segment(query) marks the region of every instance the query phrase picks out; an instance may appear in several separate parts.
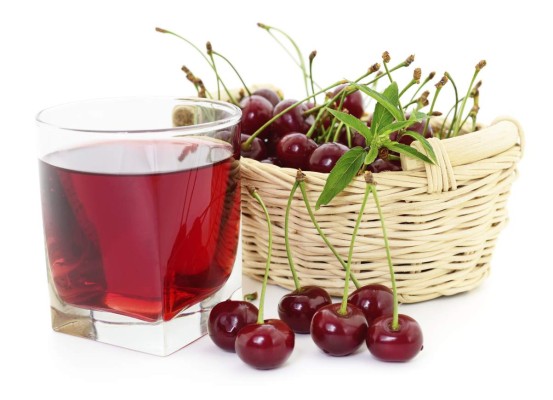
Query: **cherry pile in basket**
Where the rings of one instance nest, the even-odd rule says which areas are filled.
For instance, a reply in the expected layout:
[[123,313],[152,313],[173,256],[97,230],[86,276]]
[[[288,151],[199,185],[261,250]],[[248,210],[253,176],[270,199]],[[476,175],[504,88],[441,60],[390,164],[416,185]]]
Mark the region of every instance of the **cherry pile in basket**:
[[[357,352],[364,343],[378,360],[399,362],[411,360],[423,349],[423,336],[420,326],[413,318],[399,313],[394,270],[384,217],[380,206],[374,173],[401,170],[400,155],[416,158],[426,163],[437,164],[437,159],[428,138],[444,139],[456,136],[464,130],[477,130],[480,82],[475,83],[478,74],[487,63],[483,60],[476,64],[472,79],[463,97],[450,74],[446,72],[434,85],[434,93],[422,88],[436,77],[433,71],[421,82],[422,70],[416,67],[401,88],[395,76],[396,71],[408,68],[414,61],[412,54],[392,67],[390,53],[382,53],[382,65],[376,62],[354,80],[339,80],[325,87],[318,84],[313,77],[313,63],[316,57],[315,50],[308,57],[308,67],[298,45],[283,30],[263,24],[257,24],[274,38],[284,37],[296,54],[294,61],[300,67],[306,95],[301,100],[285,99],[275,90],[265,88],[251,91],[229,60],[207,43],[206,54],[186,39],[169,31],[157,28],[161,32],[179,37],[195,48],[208,63],[215,76],[217,93],[211,93],[202,81],[187,68],[182,68],[187,78],[198,91],[198,96],[222,99],[234,103],[242,109],[241,132],[241,156],[277,166],[297,169],[296,179],[291,189],[284,217],[284,238],[289,265],[296,289],[282,298],[278,306],[279,319],[264,320],[264,300],[271,260],[272,238],[270,215],[256,189],[250,188],[250,192],[263,210],[267,222],[268,252],[259,309],[247,301],[225,301],[215,306],[209,316],[208,333],[215,344],[227,351],[235,351],[244,362],[260,370],[280,367],[291,356],[295,343],[295,334],[309,334],[320,349],[331,356],[345,356]],[[296,271],[288,236],[288,222],[292,200],[299,188],[308,215],[318,234],[335,256],[345,273],[343,296],[340,302],[334,304],[324,288],[316,286],[303,286]],[[338,254],[318,223],[307,196],[306,175],[301,171],[314,171],[327,174],[325,186],[316,203],[315,208],[327,205],[357,176],[364,176],[365,192],[351,237],[348,256]],[[379,216],[390,275],[390,284],[361,286],[351,269],[355,240],[370,195]],[[454,99],[441,123],[430,124],[430,119],[443,114],[436,109],[438,96],[449,81],[453,89]],[[215,58],[231,66],[243,85],[241,91],[230,91],[220,75]],[[386,87],[381,91],[376,88],[380,81],[386,81]],[[350,281],[357,287],[353,293],[349,293]],[[415,140],[424,153],[411,146]],[[465,113],[469,100],[473,106]]]

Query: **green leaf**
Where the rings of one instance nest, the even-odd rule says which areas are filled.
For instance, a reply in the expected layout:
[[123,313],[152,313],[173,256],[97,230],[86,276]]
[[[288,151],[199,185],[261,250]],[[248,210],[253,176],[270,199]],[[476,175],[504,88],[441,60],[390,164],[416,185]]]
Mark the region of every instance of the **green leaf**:
[[438,163],[437,162],[437,159],[434,151],[432,147],[426,138],[419,133],[417,132],[411,131],[407,131],[402,134],[412,137],[416,140],[420,142],[423,147],[426,151],[429,157],[433,160],[434,164]]
[[398,153],[406,155],[413,158],[417,158],[423,161],[432,164],[436,164],[425,155],[420,152],[414,148],[403,144],[393,142],[385,146],[390,150],[398,152]]
[[375,161],[376,157],[377,158],[379,151],[378,147],[374,146],[371,146],[365,158],[364,163],[366,165],[368,165]]
[[394,119],[400,121],[406,120],[403,112],[399,110],[399,96],[397,82],[392,82],[384,91],[382,94],[362,85],[355,83],[351,83],[354,87],[371,97],[377,101],[373,115],[373,119],[371,125],[378,129],[378,127],[390,124]]
[[398,121],[391,123],[386,126],[382,127],[379,132],[379,135],[384,136],[388,135],[394,131],[398,131],[402,129],[407,128],[411,126],[418,121],[409,119],[410,120],[402,121]]
[[354,147],[340,157],[336,164],[328,176],[323,190],[316,203],[316,209],[319,209],[321,205],[326,205],[350,183],[357,173],[363,164],[367,152],[362,147]]
[[339,120],[353,129],[357,131],[365,137],[367,143],[371,142],[373,137],[371,131],[365,123],[354,116],[343,112],[327,108],[328,113],[329,112]]

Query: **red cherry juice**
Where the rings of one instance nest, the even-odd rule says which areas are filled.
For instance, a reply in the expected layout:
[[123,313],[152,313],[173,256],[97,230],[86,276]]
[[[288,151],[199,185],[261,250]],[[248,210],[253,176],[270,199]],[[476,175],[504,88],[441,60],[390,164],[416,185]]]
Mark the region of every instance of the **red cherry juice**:
[[230,145],[219,141],[199,138],[179,138],[171,142],[137,141],[98,143],[49,154],[39,161],[44,227],[50,278],[60,299],[74,306],[117,313],[147,321],[169,320],[186,308],[208,297],[224,285],[233,268],[239,232],[240,207],[239,166]]

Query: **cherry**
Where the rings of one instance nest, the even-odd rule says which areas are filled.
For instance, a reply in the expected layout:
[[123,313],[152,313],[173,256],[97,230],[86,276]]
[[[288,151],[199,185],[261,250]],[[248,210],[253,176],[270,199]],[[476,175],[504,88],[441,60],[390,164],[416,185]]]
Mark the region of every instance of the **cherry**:
[[279,317],[296,333],[309,333],[312,318],[316,311],[323,306],[331,304],[331,297],[323,288],[316,286],[304,286],[289,293],[282,297],[279,303],[278,308]]
[[[272,118],[273,108],[274,108],[270,101],[263,97],[258,95],[253,95],[243,99],[240,104],[240,108],[242,109],[241,128],[243,133],[250,135],[257,131],[259,128]],[[258,137],[261,138],[268,137],[269,133],[269,129],[265,129]]]
[[227,300],[217,304],[211,311],[209,315],[207,327],[209,336],[216,345],[227,351],[235,351],[235,342],[238,331],[245,326],[256,322],[258,314],[258,309],[251,303],[244,301]]
[[415,357],[423,349],[423,335],[419,324],[412,318],[406,315],[399,314],[399,327],[396,331],[392,329],[392,315],[382,316],[373,321],[368,330],[366,342],[369,350],[375,357],[383,361],[402,362],[407,361]]
[[401,165],[389,160],[384,160],[379,158],[369,165],[367,169],[372,172],[375,173],[386,171],[400,171],[402,170]]
[[[300,104],[278,118],[271,124],[272,132],[279,137],[282,137],[291,132],[295,132],[306,133],[313,121],[313,117],[309,116],[307,119],[302,115],[309,107],[305,104]],[[273,117],[279,114],[287,108],[293,105],[297,100],[287,99],[279,102],[274,108],[273,113]]]
[[266,147],[263,141],[259,137],[255,137],[250,145],[249,149],[244,149],[243,145],[251,136],[246,134],[241,134],[241,142],[242,146],[241,151],[241,155],[248,158],[255,159],[259,161],[265,159],[267,152]]
[[321,145],[313,151],[309,159],[308,166],[309,170],[324,173],[329,173],[335,165],[339,158],[348,151],[348,147],[340,143],[329,142]]
[[336,303],[320,308],[313,317],[311,325],[311,336],[317,346],[327,353],[334,356],[343,356],[348,355],[356,351],[361,345],[366,338],[367,328],[367,322],[361,310],[352,304],[348,304],[344,315],[340,314],[341,303]]
[[246,326],[239,331],[236,338],[235,349],[237,354],[244,362],[253,367],[259,369],[270,369],[278,367],[284,363],[289,357],[293,350],[295,342],[295,336],[293,331],[282,321],[275,319],[268,319],[261,324],[257,323],[251,324]]
[[281,100],[277,93],[274,91],[270,89],[264,88],[256,90],[255,90],[252,95],[257,95],[265,98],[266,99],[271,103],[273,107],[277,105]]
[[[398,141],[398,131],[394,131],[389,136],[392,141],[397,141],[402,144],[410,146],[415,139],[408,135],[401,135]],[[407,129],[407,130],[416,132],[422,135],[426,124],[426,120],[416,122]],[[433,137],[433,131],[431,125],[429,124],[426,131],[425,135],[424,135],[426,139]],[[406,119],[409,119],[409,114],[406,114]]]
[[277,143],[276,150],[277,156],[281,163],[285,167],[307,170],[309,162],[309,158],[313,152],[317,148],[317,144],[312,139],[307,137],[304,133],[294,132],[286,135]]
[[[366,146],[366,141],[365,137],[353,129],[351,132],[352,135],[351,140],[351,148],[356,147],[360,147],[365,148]],[[338,142],[347,146],[349,146],[347,137],[347,133],[345,128],[342,128],[342,129],[339,136]]]
[[[364,113],[363,102],[362,94],[358,91],[354,91],[356,92],[351,93],[345,97],[342,105],[342,109],[347,109],[350,114],[358,118],[362,117]],[[346,87],[346,85],[341,85],[336,88],[333,93],[333,96],[336,96],[342,89]],[[337,105],[339,105],[339,101],[340,97],[338,97],[337,101]]]
[[393,311],[393,305],[394,303],[392,291],[386,286],[378,284],[372,284],[361,287],[353,292],[348,298],[348,302],[353,304],[363,311],[369,327],[373,321],[373,320],[383,315],[391,315]]

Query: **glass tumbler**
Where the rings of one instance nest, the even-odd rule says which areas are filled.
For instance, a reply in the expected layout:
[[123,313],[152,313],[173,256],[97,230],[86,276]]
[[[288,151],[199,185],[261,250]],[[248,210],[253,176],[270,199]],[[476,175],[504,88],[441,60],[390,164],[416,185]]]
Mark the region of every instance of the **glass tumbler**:
[[37,116],[42,210],[53,330],[162,356],[170,354],[205,334],[209,310],[221,300],[240,296],[241,276],[240,259],[237,255],[240,227],[239,123],[241,115],[240,108],[224,102],[190,98],[143,97],[104,99],[70,103],[41,111]]

